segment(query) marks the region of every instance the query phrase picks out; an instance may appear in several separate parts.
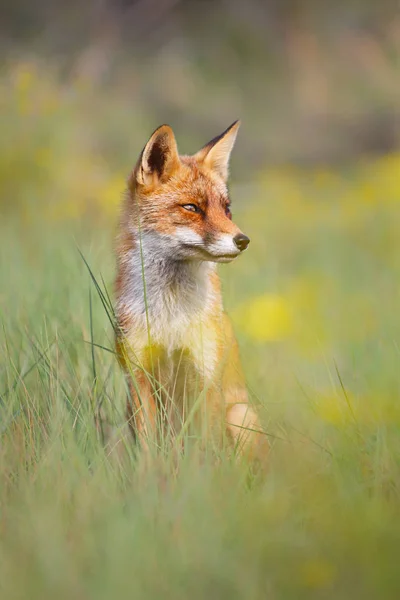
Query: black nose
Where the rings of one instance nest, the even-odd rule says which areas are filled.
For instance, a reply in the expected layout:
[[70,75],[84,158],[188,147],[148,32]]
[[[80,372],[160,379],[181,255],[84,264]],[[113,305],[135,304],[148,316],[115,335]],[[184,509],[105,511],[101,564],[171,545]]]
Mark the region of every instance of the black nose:
[[245,250],[250,242],[250,239],[245,235],[241,233],[236,235],[233,239],[235,244],[240,251],[241,251]]

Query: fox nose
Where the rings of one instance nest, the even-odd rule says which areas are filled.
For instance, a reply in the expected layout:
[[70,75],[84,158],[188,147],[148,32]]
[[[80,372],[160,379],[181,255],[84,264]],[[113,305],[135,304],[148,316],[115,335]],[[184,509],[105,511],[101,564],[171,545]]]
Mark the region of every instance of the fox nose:
[[245,250],[249,244],[250,243],[250,239],[245,235],[241,233],[236,235],[233,239],[234,242],[238,249],[241,251]]

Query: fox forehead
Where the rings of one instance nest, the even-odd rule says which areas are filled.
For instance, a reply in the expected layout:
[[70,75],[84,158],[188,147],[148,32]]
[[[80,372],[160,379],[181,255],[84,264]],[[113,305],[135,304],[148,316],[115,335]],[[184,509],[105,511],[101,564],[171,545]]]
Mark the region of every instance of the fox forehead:
[[225,183],[209,169],[202,165],[200,166],[193,157],[181,157],[182,162],[189,170],[189,179],[191,188],[199,201],[203,200],[205,203],[209,202],[226,203],[229,199],[227,187]]
[[225,205],[230,201],[226,184],[210,170],[199,164],[195,158],[190,156],[180,156],[181,165],[170,179],[161,185],[160,188],[149,193],[147,199],[155,203],[162,200],[165,203],[195,202],[204,209],[211,205],[216,207]]

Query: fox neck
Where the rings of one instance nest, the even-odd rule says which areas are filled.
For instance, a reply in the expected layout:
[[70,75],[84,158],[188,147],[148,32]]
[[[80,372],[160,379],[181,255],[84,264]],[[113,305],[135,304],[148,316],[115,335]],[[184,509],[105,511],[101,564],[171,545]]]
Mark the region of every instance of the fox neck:
[[174,242],[168,237],[151,232],[135,232],[136,244],[130,253],[127,266],[127,279],[122,300],[124,305],[129,307],[130,311],[137,316],[147,315],[154,320],[164,319],[171,323],[177,318],[188,323],[192,317],[201,316],[212,303],[215,296],[211,280],[211,276],[215,269],[216,265],[210,262],[180,259],[178,246],[174,247]]
[[133,257],[133,276],[136,278],[138,274],[142,280],[144,278],[147,295],[151,296],[160,291],[176,295],[190,295],[193,293],[201,293],[203,286],[207,283],[210,273],[216,269],[213,263],[195,260],[184,260],[176,257],[169,251],[165,252],[154,244],[154,239],[149,242],[144,234],[141,245],[137,248]]

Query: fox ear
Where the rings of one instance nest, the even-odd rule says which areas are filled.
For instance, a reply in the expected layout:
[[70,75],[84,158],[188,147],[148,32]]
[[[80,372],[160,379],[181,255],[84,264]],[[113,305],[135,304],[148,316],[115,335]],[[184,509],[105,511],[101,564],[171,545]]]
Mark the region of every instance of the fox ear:
[[231,125],[221,134],[213,139],[198,152],[195,157],[198,161],[203,163],[217,173],[226,182],[228,178],[228,171],[230,155],[234,145],[240,124],[239,119]]
[[167,181],[178,167],[180,163],[176,141],[174,134],[170,126],[166,125],[162,125],[153,133],[143,150],[135,169],[135,174],[137,182],[142,185],[148,186]]

